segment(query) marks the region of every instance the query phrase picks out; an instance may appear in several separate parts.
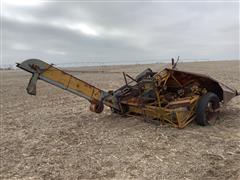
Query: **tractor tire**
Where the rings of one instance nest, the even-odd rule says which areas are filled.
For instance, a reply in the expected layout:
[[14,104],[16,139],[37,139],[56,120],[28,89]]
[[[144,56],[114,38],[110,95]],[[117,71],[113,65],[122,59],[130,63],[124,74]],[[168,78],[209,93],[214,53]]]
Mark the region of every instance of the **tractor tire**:
[[208,93],[202,96],[199,101],[196,110],[196,121],[198,125],[204,126],[211,125],[215,124],[218,117],[220,105],[220,101],[218,96],[215,94],[211,92],[208,92]]

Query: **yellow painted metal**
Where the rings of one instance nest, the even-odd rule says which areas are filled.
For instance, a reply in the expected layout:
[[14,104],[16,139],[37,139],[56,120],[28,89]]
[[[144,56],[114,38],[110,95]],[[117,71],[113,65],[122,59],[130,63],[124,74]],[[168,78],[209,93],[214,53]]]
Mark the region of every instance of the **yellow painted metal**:
[[160,86],[162,82],[164,87],[165,86],[167,81],[171,74],[170,73],[168,70],[164,69],[165,70],[161,71],[154,75],[154,78],[157,84],[157,86]]
[[[151,76],[151,80],[147,78],[136,85],[128,87],[122,87],[114,92],[106,92],[89,84],[88,83],[73,76],[40,60],[34,59],[29,59],[16,66],[33,74],[28,86],[27,92],[32,95],[36,95],[36,85],[37,79],[41,79],[58,87],[62,88],[87,99],[91,102],[91,109],[95,112],[100,113],[103,109],[103,104],[108,106],[114,110],[112,111],[121,114],[130,114],[128,115],[136,114],[151,118],[169,122],[169,123],[175,127],[182,128],[188,124],[195,118],[196,112],[196,107],[200,97],[200,95],[207,93],[206,88],[199,88],[200,83],[194,74],[170,69],[165,69]],[[152,98],[151,94],[153,90],[156,95],[156,99]],[[183,73],[183,76],[176,74],[173,72],[179,72]],[[191,83],[192,87],[187,87],[185,83]],[[201,76],[207,80],[212,79]],[[191,78],[185,78],[186,75]],[[185,91],[185,95],[181,93]],[[149,97],[145,96],[146,93]]]
[[[195,109],[196,103],[199,97],[196,95],[191,97],[187,98],[190,103],[190,109],[188,110],[181,108],[169,109],[160,107],[161,101],[159,96],[158,99],[158,106],[148,105],[147,104],[143,107],[139,107],[139,103],[127,102],[122,101],[122,103],[128,105],[129,114],[133,113],[142,115],[146,117],[150,117],[169,122],[171,124],[175,127],[182,128],[184,127],[193,120],[195,113]],[[67,89],[75,90],[75,91],[79,92],[93,101],[101,101],[101,90],[67,73],[52,66],[51,66],[40,75],[44,77],[60,84]],[[158,76],[162,81],[165,84],[170,75],[169,71],[166,71],[158,75]]]
[[75,90],[75,91],[79,92],[90,99],[94,101],[100,101],[101,99],[101,90],[77,78],[72,76],[73,75],[68,74],[63,71],[52,66],[50,67],[42,73],[40,75],[50,80],[58,83],[65,87],[67,89]]
[[196,105],[200,96],[196,95],[189,98],[190,105],[190,109],[187,109],[182,107],[173,109],[163,108],[155,106],[146,105],[143,107],[139,107],[137,104],[133,103],[128,103],[129,111],[129,113],[134,113],[142,115],[146,117],[156,118],[157,119],[168,122],[175,127],[182,128],[183,128],[193,120],[195,116],[195,111]]

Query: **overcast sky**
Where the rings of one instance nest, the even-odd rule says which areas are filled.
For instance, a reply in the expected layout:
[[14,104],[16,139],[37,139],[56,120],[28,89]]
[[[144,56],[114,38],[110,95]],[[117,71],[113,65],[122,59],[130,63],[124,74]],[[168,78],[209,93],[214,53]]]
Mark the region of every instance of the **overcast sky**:
[[12,64],[30,58],[39,58],[60,65],[75,63],[93,63],[114,62],[119,63],[140,62],[144,61],[149,62],[155,62],[164,60],[179,56],[184,60],[239,59],[239,3],[235,2],[196,2],[192,3],[180,2],[119,2],[97,2],[57,1],[51,2],[31,0],[6,0],[2,5],[2,41],[3,55],[2,64]]

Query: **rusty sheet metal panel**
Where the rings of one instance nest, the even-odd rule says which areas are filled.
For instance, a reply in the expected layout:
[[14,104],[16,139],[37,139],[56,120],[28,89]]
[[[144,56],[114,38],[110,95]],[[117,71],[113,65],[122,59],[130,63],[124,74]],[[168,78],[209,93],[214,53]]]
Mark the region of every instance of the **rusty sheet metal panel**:
[[231,100],[233,98],[238,95],[238,94],[237,90],[234,89],[229,87],[224,84],[219,82],[219,84],[223,90],[223,100],[224,98],[223,103],[225,104]]
[[231,88],[224,84],[206,75],[197,73],[182,71],[174,69],[167,69],[167,70],[172,72],[176,72],[180,74],[184,74],[188,77],[193,77],[193,79],[195,79],[199,81],[204,85],[205,84],[209,90],[213,92],[218,95],[221,101],[225,104],[231,100],[234,97],[238,95],[237,90],[233,88]]

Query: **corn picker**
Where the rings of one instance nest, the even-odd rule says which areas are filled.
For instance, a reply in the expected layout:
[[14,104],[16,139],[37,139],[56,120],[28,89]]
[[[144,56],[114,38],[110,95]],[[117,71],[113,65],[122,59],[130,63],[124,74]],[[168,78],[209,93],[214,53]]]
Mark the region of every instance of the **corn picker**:
[[32,74],[32,76],[27,87],[27,92],[31,95],[36,95],[36,88],[37,80],[39,79],[61,88],[86,99],[90,102],[90,110],[96,113],[100,113],[104,110],[104,105],[110,107],[112,112],[122,115],[139,115],[156,120],[167,122],[178,128],[182,128],[194,120],[200,125],[204,126],[212,124],[216,121],[221,105],[226,103],[236,96],[240,95],[240,93],[236,90],[225,85],[208,76],[194,73],[177,70],[176,68],[177,62],[176,64],[172,58],[172,68],[166,68],[159,72],[154,72],[148,68],[135,77],[131,77],[129,74],[123,73],[125,84],[117,90],[105,91],[100,89],[57,68],[52,65],[37,59],[28,59],[16,66]]

